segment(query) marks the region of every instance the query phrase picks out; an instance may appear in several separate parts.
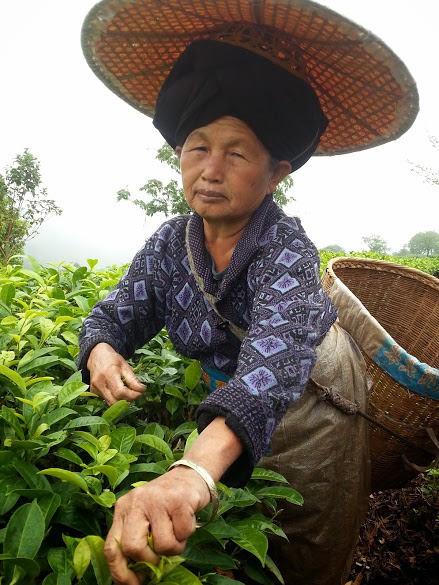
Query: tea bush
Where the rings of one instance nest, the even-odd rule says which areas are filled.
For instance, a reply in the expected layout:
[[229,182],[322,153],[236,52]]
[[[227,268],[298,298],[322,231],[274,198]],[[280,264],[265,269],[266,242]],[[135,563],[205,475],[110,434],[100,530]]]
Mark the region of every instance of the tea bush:
[[[165,330],[136,353],[130,365],[148,387],[147,392],[133,404],[122,401],[109,408],[89,391],[74,363],[79,352],[78,335],[83,321],[95,304],[109,293],[123,275],[124,266],[98,270],[96,260],[88,260],[88,265],[76,268],[68,264],[42,266],[29,256],[30,270],[12,262],[0,272],[0,585],[30,584],[41,585],[109,585],[111,580],[103,552],[104,540],[112,521],[113,508],[117,499],[133,487],[165,473],[171,463],[180,458],[196,435],[194,413],[206,393],[200,382],[200,364],[176,354]],[[139,568],[147,573],[146,583],[167,585],[238,584],[248,575],[255,582],[268,585],[284,581],[267,553],[269,533],[286,537],[276,519],[279,498],[301,505],[302,499],[279,474],[257,468],[245,489],[230,489],[220,484],[220,505],[216,521],[195,530],[182,557],[163,558],[159,567],[144,565]],[[439,269],[439,258],[398,258],[362,253],[349,255],[372,257],[401,262],[433,274]],[[322,269],[336,253],[322,252]],[[209,506],[198,514],[201,521],[209,519]]]
[[321,265],[321,271],[323,271],[327,264],[332,258],[339,257],[355,257],[377,259],[395,263],[403,265],[423,271],[432,275],[439,273],[439,256],[434,257],[396,256],[392,256],[384,254],[380,254],[368,251],[362,252],[337,253],[325,250],[326,251],[320,251]]
[[[109,408],[89,391],[75,365],[78,352],[78,336],[83,320],[95,303],[111,291],[123,274],[123,267],[97,270],[97,261],[89,259],[87,267],[75,268],[67,264],[42,266],[32,258],[28,258],[32,269],[10,264],[0,271],[0,581],[4,585],[25,583],[39,585],[109,585],[111,580],[103,552],[104,540],[112,521],[113,508],[117,498],[129,490],[166,472],[170,464],[181,457],[196,435],[194,413],[204,396],[199,363],[177,355],[164,331],[136,353],[131,363],[135,371],[148,387],[148,391],[132,405],[122,400]],[[276,520],[277,500],[282,499],[301,505],[302,497],[287,485],[283,476],[257,468],[245,489],[231,489],[219,484],[220,504],[216,520],[196,530],[181,557],[164,558],[158,567],[144,564],[139,568],[146,572],[148,584],[187,585],[240,583],[239,575],[250,575],[254,581],[264,584],[283,583],[280,573],[267,553],[269,533],[286,537]],[[209,506],[198,514],[202,523],[209,518]]]

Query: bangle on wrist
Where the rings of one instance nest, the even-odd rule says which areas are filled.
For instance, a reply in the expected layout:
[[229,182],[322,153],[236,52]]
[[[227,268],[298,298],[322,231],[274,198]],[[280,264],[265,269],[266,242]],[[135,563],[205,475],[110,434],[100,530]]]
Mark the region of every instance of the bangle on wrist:
[[[183,459],[173,462],[168,469],[169,472],[173,468],[181,465],[182,466],[188,467],[196,471],[205,482],[209,490],[210,494],[210,500],[212,503],[212,513],[210,518],[206,524],[213,521],[217,513],[219,504],[219,500],[218,491],[215,483],[213,479],[206,469],[194,462],[187,459]],[[197,528],[204,524],[197,523]]]

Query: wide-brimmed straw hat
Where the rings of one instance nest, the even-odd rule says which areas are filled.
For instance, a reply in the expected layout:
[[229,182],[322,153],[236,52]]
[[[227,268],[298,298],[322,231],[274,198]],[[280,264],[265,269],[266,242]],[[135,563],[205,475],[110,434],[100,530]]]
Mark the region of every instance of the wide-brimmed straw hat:
[[82,31],[82,46],[88,64],[105,85],[129,104],[148,116],[153,117],[157,95],[172,66],[187,46],[196,39],[213,39],[243,47],[263,56],[309,82],[317,93],[329,124],[316,153],[322,155],[342,154],[376,146],[398,138],[411,126],[419,110],[418,95],[415,82],[404,63],[376,36],[336,12],[308,0],[103,0],[94,6],[85,19]]

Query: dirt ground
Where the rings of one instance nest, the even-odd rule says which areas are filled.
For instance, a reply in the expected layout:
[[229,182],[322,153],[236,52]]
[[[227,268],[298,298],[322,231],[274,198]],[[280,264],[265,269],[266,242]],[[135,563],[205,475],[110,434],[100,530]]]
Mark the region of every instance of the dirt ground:
[[426,487],[426,481],[420,477],[401,490],[389,490],[373,494],[370,498],[369,513],[362,527],[350,578],[350,585],[439,585],[439,495],[436,491],[436,497],[430,497],[421,490]]

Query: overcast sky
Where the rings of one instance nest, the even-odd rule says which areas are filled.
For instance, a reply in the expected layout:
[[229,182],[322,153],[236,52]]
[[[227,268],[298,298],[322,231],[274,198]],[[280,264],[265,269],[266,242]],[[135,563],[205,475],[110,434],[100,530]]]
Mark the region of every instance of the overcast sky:
[[[163,141],[149,119],[112,94],[93,74],[84,60],[80,45],[81,24],[95,0],[0,0],[0,63],[1,79],[0,104],[0,173],[26,147],[40,160],[43,180],[49,194],[63,210],[63,216],[50,219],[26,250],[42,262],[78,261],[82,263],[88,258],[98,258],[101,266],[129,261],[143,242],[163,221],[164,217],[145,220],[140,211],[129,203],[115,201],[118,189],[129,187],[133,193],[150,178],[168,178],[167,168],[155,160],[156,151]],[[321,2],[356,21],[380,37],[402,58],[417,81],[421,102],[421,111],[411,129],[401,138],[393,143],[358,153],[333,157],[315,157],[293,175],[295,203],[288,207],[287,212],[300,217],[309,235],[320,248],[330,244],[339,244],[347,250],[364,250],[361,237],[376,233],[387,239],[393,251],[399,250],[418,231],[439,230],[439,187],[425,184],[420,176],[411,171],[409,161],[439,168],[439,150],[432,148],[427,135],[439,136],[437,74],[439,3],[435,0],[325,0]]]

